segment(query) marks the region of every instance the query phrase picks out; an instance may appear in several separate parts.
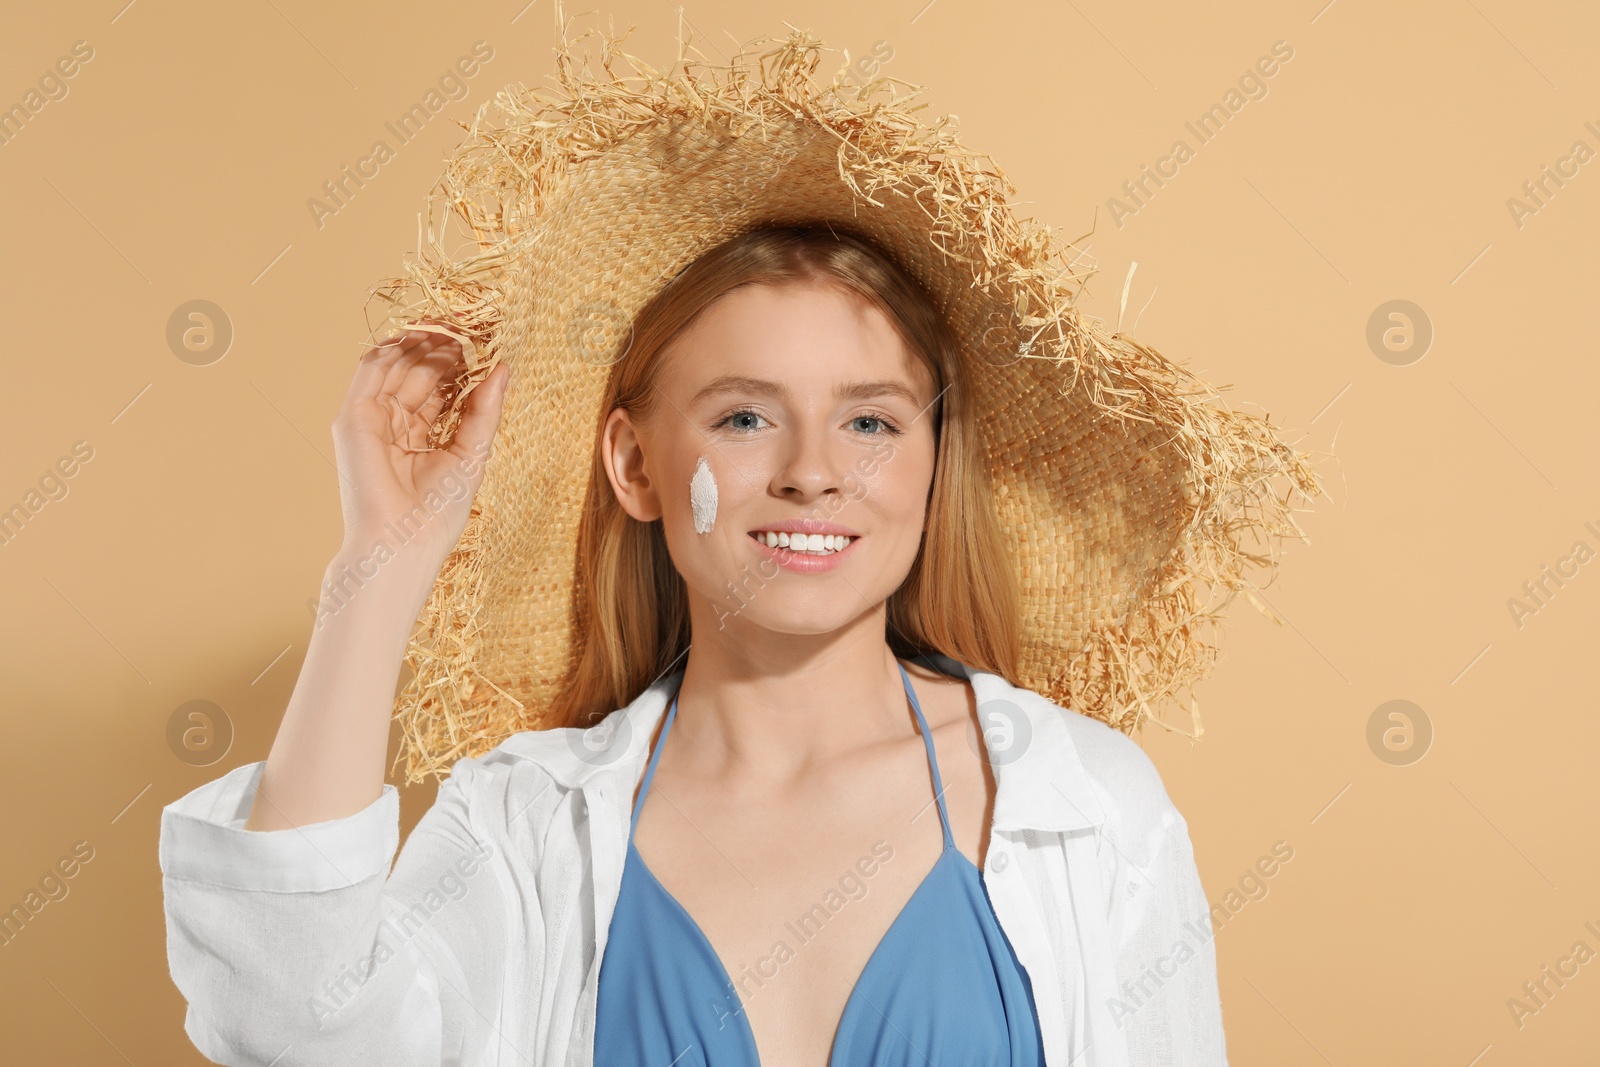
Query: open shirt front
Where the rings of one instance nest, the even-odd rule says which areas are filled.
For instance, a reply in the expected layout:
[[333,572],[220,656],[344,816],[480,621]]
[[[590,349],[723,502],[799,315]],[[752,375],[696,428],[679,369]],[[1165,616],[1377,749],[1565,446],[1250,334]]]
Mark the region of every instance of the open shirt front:
[[[480,757],[460,759],[404,845],[399,849],[399,792],[387,783],[373,804],[345,818],[261,833],[243,829],[264,762],[243,765],[173,801],[161,812],[160,851],[171,975],[188,1002],[184,1029],[200,1051],[220,1064],[505,1067],[592,1067],[598,974],[626,854],[631,798],[646,765],[647,745],[682,672],[661,679],[595,726],[520,732]],[[998,920],[1030,978],[1049,1067],[1226,1067],[1212,927],[1187,828],[1145,752],[1125,734],[992,675],[937,654],[921,662],[973,685],[997,789],[983,879]]]

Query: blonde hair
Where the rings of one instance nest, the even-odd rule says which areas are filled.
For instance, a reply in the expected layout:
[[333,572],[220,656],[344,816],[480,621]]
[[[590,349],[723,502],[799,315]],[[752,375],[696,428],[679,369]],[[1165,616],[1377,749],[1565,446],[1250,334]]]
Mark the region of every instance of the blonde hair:
[[[869,238],[833,224],[766,226],[725,241],[686,266],[638,313],[613,369],[600,410],[600,427],[617,406],[646,426],[652,417],[663,352],[714,300],[743,285],[824,282],[855,294],[881,309],[934,378],[937,399],[931,408],[937,449],[926,536],[906,579],[886,601],[887,642],[902,659],[933,651],[1011,680],[1016,676],[1020,627],[1020,600],[1005,538],[991,506],[989,482],[967,423],[971,409],[954,338],[925,290]],[[547,720],[550,726],[587,726],[631,700],[678,663],[691,639],[687,588],[671,560],[659,521],[639,523],[620,506],[606,476],[597,425],[592,473],[579,530],[572,601],[573,643],[568,668]]]

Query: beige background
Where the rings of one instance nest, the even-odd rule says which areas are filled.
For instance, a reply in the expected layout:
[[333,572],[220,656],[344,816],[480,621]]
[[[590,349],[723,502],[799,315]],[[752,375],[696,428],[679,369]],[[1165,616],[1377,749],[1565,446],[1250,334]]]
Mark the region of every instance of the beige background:
[[[1600,599],[1600,483],[1594,466],[1596,241],[1600,234],[1600,162],[1587,162],[1519,225],[1507,201],[1583,142],[1600,151],[1600,19],[1592,6],[1486,0],[1129,5],[1106,2],[689,3],[682,29],[711,60],[789,21],[858,56],[878,50],[885,74],[928,85],[929,113],[958,113],[966,143],[999,159],[1030,212],[1085,240],[1101,269],[1082,305],[1114,324],[1123,280],[1136,260],[1125,326],[1277,420],[1301,447],[1325,454],[1329,490],[1266,596],[1288,622],[1281,629],[1240,602],[1217,673],[1199,689],[1207,732],[1198,746],[1154,728],[1141,736],[1190,826],[1207,895],[1219,903],[1279,840],[1295,853],[1217,933],[1225,1023],[1234,1064],[1585,1064],[1600,1050],[1600,962],[1588,961],[1519,1027],[1506,1002],[1583,942],[1600,952],[1595,641]],[[370,6],[284,0],[236,5],[112,1],[9,9],[0,39],[0,106],[10,107],[82,39],[95,54],[0,152],[7,409],[0,509],[20,502],[79,440],[94,453],[1,552],[6,764],[0,905],[9,910],[80,840],[94,856],[0,956],[9,1063],[202,1063],[182,1033],[183,1002],[167,973],[156,846],[160,807],[232,766],[264,757],[307,645],[310,599],[341,531],[329,427],[359,349],[367,288],[415,245],[416,214],[464,120],[503,83],[539,83],[550,70],[551,0]],[[468,88],[319,229],[306,204],[479,39],[495,50]],[[193,298],[216,302],[236,330],[227,356],[206,367],[179,361],[164,338],[169,315]],[[188,766],[168,747],[168,718],[189,700],[214,701],[237,729],[230,750],[212,767]],[[1391,699],[1414,701],[1435,732],[1424,759],[1394,766],[1368,746],[1368,719]],[[1424,357],[1381,360],[1365,339],[1373,310],[1395,298],[1420,305],[1436,334]],[[640,55],[669,67],[681,12],[666,0],[629,0],[607,9]],[[1186,129],[1281,39],[1294,56],[1203,146]],[[1106,202],[1182,137],[1195,153],[1119,228]],[[1569,555],[1566,582],[1518,624],[1508,602]],[[404,791],[407,831],[433,795]]]

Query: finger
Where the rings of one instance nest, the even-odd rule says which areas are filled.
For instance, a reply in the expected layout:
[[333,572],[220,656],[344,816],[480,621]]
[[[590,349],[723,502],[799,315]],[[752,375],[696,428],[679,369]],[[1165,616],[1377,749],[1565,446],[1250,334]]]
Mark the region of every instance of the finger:
[[386,347],[361,362],[347,395],[347,405],[371,403],[386,407],[394,403],[392,395],[403,384],[413,365],[434,349],[438,343],[431,334],[405,337],[395,345]]
[[[411,449],[429,448],[433,418],[455,393],[456,369],[464,364],[459,345],[447,342],[429,351],[418,349],[415,358],[409,356],[391,369],[390,381],[403,370],[404,376],[392,392],[381,392],[376,401],[389,413],[392,437]],[[433,407],[432,413],[424,414],[422,409],[431,403]]]
[[404,365],[404,372],[392,391],[395,400],[408,412],[417,412],[423,404],[442,390],[447,391],[454,385],[457,369],[465,366],[459,345],[445,344],[421,354],[417,358]]
[[[388,365],[388,371],[379,393],[393,394],[398,397],[415,365],[435,351],[449,352],[452,358],[461,358],[459,341],[431,333],[419,333],[418,337],[410,342],[400,356]],[[417,401],[425,398],[425,393]]]
[[362,356],[352,381],[348,396],[349,400],[374,399],[385,387],[396,364],[410,355],[431,348],[437,335],[414,331],[406,331],[388,342],[368,349]]
[[449,447],[450,452],[460,461],[476,461],[480,464],[488,459],[492,441],[500,423],[503,412],[503,404],[510,377],[510,367],[503,363],[496,366],[487,379],[471,391],[463,403],[462,419]]
[[360,358],[364,361],[380,354],[392,355],[429,338],[442,336],[436,331],[425,328],[427,319],[408,327],[391,330],[379,336],[378,341],[366,350]]
[[451,397],[449,388],[442,387],[437,390],[416,409],[417,416],[428,424],[433,424],[448,405]]

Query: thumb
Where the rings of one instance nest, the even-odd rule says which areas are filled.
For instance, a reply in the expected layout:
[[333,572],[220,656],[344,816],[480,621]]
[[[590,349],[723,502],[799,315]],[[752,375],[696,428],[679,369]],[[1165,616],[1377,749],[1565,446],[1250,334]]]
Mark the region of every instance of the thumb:
[[492,452],[492,442],[502,418],[503,404],[511,373],[509,365],[502,363],[497,365],[483,384],[473,390],[463,403],[461,420],[449,450],[463,461],[476,460],[478,469],[475,474],[481,474],[482,464],[486,462]]

